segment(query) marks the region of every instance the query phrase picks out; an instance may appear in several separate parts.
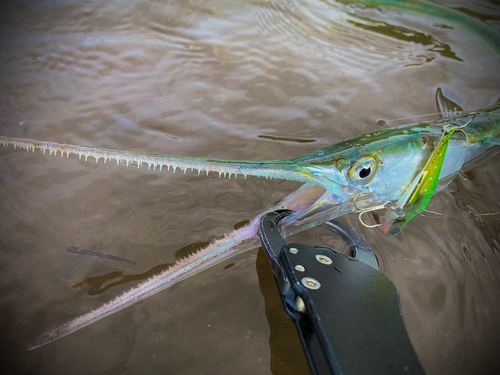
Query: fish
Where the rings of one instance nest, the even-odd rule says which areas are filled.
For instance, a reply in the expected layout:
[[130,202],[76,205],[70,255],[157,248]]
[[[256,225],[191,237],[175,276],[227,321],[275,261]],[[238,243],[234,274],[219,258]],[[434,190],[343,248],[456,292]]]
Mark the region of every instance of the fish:
[[71,246],[66,249],[67,252],[78,254],[94,256],[112,260],[120,262],[125,262],[134,265],[136,264],[136,262],[121,257],[99,252],[93,250],[85,249],[78,247]]
[[[284,160],[254,161],[245,160],[241,161],[195,158],[104,149],[0,136],[0,144],[33,152],[38,148],[44,153],[69,157],[74,154],[81,159],[107,162],[111,161],[127,166],[134,165],[140,167],[147,164],[147,169],[181,171],[193,170],[199,174],[215,172],[221,177],[254,176],[303,182],[302,186],[266,212],[278,209],[287,209],[296,211],[281,222],[281,229],[284,235],[290,235],[353,212],[362,213],[383,209],[388,212],[384,231],[389,232],[396,212],[406,209],[407,203],[426,195],[415,187],[422,185],[422,173],[431,165],[439,165],[439,173],[431,175],[437,178],[430,195],[445,188],[465,164],[477,159],[490,149],[500,144],[500,101],[484,109],[473,111],[461,111],[461,107],[445,98],[442,91],[438,90],[437,99],[441,112],[448,115],[439,120],[399,126],[361,135],[299,157]],[[32,350],[68,335],[161,291],[168,287],[224,260],[260,245],[257,230],[262,213],[249,223],[186,258],[180,260],[176,264],[96,309],[40,336],[27,349]],[[442,148],[445,139],[446,151]],[[398,204],[402,198],[405,204]]]

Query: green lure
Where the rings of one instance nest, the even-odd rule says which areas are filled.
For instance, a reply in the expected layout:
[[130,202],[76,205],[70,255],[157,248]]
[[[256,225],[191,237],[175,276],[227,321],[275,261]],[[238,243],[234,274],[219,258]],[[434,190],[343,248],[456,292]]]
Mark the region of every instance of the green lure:
[[409,222],[418,214],[422,213],[429,203],[436,188],[443,165],[451,136],[454,134],[457,128],[450,128],[444,127],[443,134],[436,148],[423,169],[415,178],[412,182],[410,186],[397,202],[395,207],[389,212],[382,224],[384,233],[386,234],[395,235],[399,234]]

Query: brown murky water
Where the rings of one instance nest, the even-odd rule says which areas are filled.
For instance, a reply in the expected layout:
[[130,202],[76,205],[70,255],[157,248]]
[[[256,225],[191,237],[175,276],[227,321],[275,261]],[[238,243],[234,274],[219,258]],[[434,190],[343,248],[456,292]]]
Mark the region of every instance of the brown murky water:
[[[470,110],[496,102],[500,92],[499,59],[476,39],[444,22],[399,12],[311,0],[195,1],[109,1],[13,1],[0,4],[0,134],[106,148],[228,159],[264,159],[293,157],[358,134],[397,124],[383,121],[436,112],[434,95],[438,86],[446,86],[460,95]],[[66,338],[29,353],[24,348],[40,334],[98,306],[197,247],[184,247],[216,239],[299,187],[298,183],[254,178],[224,180],[211,176],[184,175],[99,164],[4,149],[0,151],[0,344],[2,373],[70,374],[305,374],[307,369],[293,329],[281,311],[267,262],[256,250],[234,258]],[[368,238],[381,262],[382,270],[400,289],[405,321],[418,354],[428,374],[494,373],[500,368],[497,355],[500,338],[500,260],[499,249],[500,217],[478,215],[500,211],[500,162],[497,154],[460,177],[431,202],[430,209],[444,214],[416,218],[397,238],[389,238],[376,229],[364,229],[354,215],[343,220]],[[500,29],[500,9],[496,1],[442,1]],[[137,265],[66,252],[70,245],[134,260]],[[300,238],[312,244],[330,241],[326,232],[314,230]]]

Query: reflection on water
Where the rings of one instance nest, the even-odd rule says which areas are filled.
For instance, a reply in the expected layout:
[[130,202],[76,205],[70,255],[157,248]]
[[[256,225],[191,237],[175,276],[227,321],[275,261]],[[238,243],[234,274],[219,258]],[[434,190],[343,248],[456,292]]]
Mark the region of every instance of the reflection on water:
[[310,143],[315,142],[315,140],[307,139],[299,139],[283,137],[270,136],[264,135],[259,135],[258,137],[260,138],[272,140],[277,141],[293,142],[302,143]]
[[[229,159],[280,159],[298,156],[349,137],[395,125],[391,120],[436,112],[434,94],[437,87],[447,87],[459,94],[468,109],[481,108],[498,100],[500,81],[498,60],[478,39],[450,23],[398,11],[308,0],[260,0],[112,1],[13,1],[0,4],[0,134],[114,149]],[[2,369],[6,373],[35,373],[303,374],[305,365],[291,325],[282,314],[264,258],[253,252],[242,254],[69,337],[29,353],[24,349],[36,336],[98,306],[203,244],[223,236],[299,187],[299,183],[255,178],[223,180],[212,176],[185,175],[97,164],[4,149],[0,151],[0,296]],[[400,289],[405,320],[417,352],[428,374],[494,372],[499,336],[499,216],[485,214],[500,212],[498,155],[494,155],[464,174],[432,201],[429,208],[443,216],[417,217],[396,239],[362,227],[355,215],[344,220],[359,231],[375,249],[383,271]],[[500,10],[492,1],[453,1],[454,9],[498,28]],[[134,266],[102,259],[66,253],[68,246],[97,249],[138,263]],[[299,238],[309,243],[343,246],[320,229],[310,231]]]
[[[489,173],[479,174],[479,167],[468,172],[464,172],[454,180],[456,190],[452,192],[452,194],[458,207],[466,212],[469,220],[473,221],[476,226],[481,232],[489,246],[494,253],[498,253],[500,250],[499,236],[500,232],[500,205],[487,199],[488,187],[482,183],[483,179],[489,180]],[[482,256],[485,257],[484,253],[481,251]]]
[[273,272],[269,266],[269,262],[263,250],[259,249],[256,262],[256,267],[258,275],[261,292],[265,300],[265,314],[270,327],[269,344],[271,355],[270,367],[273,374],[309,374],[308,365],[305,356],[298,353],[297,348],[301,345],[293,324],[291,324],[285,314],[280,296],[276,287]]
[[[438,52],[441,56],[463,61],[458,56],[452,51],[450,46],[437,40],[431,35],[427,35],[404,27],[391,25],[385,22],[375,22],[371,21],[368,25],[360,22],[349,21],[352,25],[372,32],[379,33],[388,37],[407,42],[411,42],[420,44],[423,46],[433,46],[426,51]],[[422,63],[407,64],[406,66],[416,66],[433,61],[435,58],[434,56],[430,57],[423,55],[418,56],[424,59]]]

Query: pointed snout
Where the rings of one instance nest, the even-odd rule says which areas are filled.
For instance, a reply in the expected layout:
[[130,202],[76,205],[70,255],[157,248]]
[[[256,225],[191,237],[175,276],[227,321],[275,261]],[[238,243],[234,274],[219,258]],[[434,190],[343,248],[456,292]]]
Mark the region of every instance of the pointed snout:
[[318,181],[316,182],[324,187],[333,194],[334,197],[338,197],[338,201],[344,201],[344,195],[343,188],[346,188],[350,185],[344,174],[332,165],[327,166],[315,165],[310,165],[307,167],[309,175],[314,179]]

